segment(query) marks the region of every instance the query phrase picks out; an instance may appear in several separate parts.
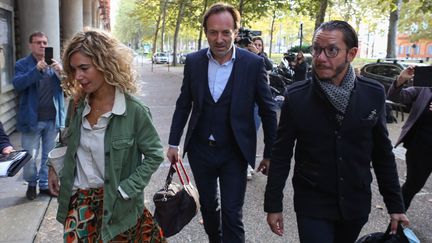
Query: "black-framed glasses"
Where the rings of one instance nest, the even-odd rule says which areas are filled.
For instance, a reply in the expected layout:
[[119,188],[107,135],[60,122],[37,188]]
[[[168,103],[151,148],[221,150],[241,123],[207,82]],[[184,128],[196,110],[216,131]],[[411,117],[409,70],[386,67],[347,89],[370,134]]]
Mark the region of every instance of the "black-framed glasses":
[[340,50],[349,50],[347,49],[341,49],[334,46],[324,47],[315,46],[311,46],[310,48],[310,52],[312,56],[316,57],[320,55],[323,50],[326,57],[331,58],[333,58],[337,56]]

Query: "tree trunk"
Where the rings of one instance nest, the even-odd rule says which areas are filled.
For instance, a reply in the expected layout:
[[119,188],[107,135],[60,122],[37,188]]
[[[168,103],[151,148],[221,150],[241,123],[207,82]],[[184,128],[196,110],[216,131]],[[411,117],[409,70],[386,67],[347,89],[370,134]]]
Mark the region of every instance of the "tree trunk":
[[154,55],[155,51],[156,53],[157,47],[156,45],[160,26],[161,17],[161,14],[159,14],[159,15],[156,22],[156,28],[153,38],[152,52]]
[[394,0],[393,3],[396,4],[396,9],[394,9],[390,10],[389,25],[388,35],[387,44],[387,53],[386,58],[395,58],[396,56],[396,45],[397,27],[399,16],[400,7],[402,2],[402,0]]
[[[201,48],[202,41],[203,31],[203,27],[201,24],[200,29],[198,41],[198,49],[196,50],[200,50]],[[205,12],[206,12],[208,4],[208,0],[205,0],[204,2],[204,6],[201,16],[204,16]]]
[[239,11],[241,17],[243,13],[244,1],[245,0],[240,0],[239,3]]
[[187,0],[180,0],[179,12],[178,13],[175,30],[173,42],[173,60],[172,65],[175,66],[176,66],[177,60],[177,55],[176,57],[177,51],[177,40],[180,29],[181,21],[184,16],[184,7],[186,3]]
[[164,2],[162,10],[162,21],[161,38],[161,52],[164,52],[164,43],[165,35],[166,19],[166,14],[167,10],[168,0],[164,0]]
[[274,10],[272,18],[270,33],[270,40],[269,52],[268,54],[270,59],[272,55],[272,48],[273,38],[274,28],[274,24],[276,16],[276,10]]
[[315,27],[315,31],[324,21],[325,15],[328,4],[328,0],[321,0],[320,3],[320,7],[318,12],[316,16]]

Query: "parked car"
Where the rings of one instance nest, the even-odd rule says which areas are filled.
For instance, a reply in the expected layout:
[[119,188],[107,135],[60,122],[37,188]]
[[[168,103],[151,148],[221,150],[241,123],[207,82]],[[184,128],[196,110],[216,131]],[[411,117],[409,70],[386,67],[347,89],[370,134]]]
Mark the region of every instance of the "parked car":
[[[394,81],[401,72],[403,70],[409,66],[428,66],[422,60],[402,59],[394,59],[388,60],[390,59],[383,60],[379,59],[374,63],[370,63],[363,66],[360,71],[360,75],[361,75],[367,78],[373,79],[381,83],[384,87],[386,92],[387,92],[389,88]],[[401,108],[397,108],[401,111],[409,112],[412,106],[404,106]],[[404,87],[412,86],[412,80],[411,80],[404,84]]]
[[169,54],[164,52],[157,52],[153,55],[152,59],[152,63],[160,64],[163,63],[169,63]]
[[[402,59],[404,60],[399,59],[389,60],[390,59],[384,60],[379,59],[374,63],[370,63],[363,66],[360,71],[360,75],[361,75],[367,78],[373,79],[381,83],[384,87],[386,91],[387,91],[393,82],[400,73],[403,70],[409,66],[413,65],[414,66],[428,66],[420,60],[410,60]],[[405,84],[405,86],[412,86],[412,80]]]

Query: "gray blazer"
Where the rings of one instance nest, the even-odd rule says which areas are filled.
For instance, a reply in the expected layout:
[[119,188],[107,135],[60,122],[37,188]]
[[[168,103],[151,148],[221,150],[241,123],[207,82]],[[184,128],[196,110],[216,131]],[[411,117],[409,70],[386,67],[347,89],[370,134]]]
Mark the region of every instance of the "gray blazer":
[[394,81],[390,87],[388,91],[387,98],[392,101],[404,104],[412,104],[412,107],[409,116],[402,128],[401,133],[395,145],[395,147],[402,143],[405,137],[414,125],[421,115],[428,104],[432,97],[432,88],[428,88],[410,87],[402,89],[402,87],[396,87],[396,81]]

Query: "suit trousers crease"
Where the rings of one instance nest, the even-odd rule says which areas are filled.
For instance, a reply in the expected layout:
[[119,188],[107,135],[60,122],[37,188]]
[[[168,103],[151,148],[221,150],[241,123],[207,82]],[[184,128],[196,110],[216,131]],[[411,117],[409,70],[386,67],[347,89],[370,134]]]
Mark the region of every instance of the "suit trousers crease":
[[228,243],[245,242],[245,234],[242,219],[242,209],[244,202],[246,188],[247,162],[242,155],[238,146],[217,146],[207,143],[203,143],[196,139],[192,138],[187,152],[189,161],[198,191],[200,195],[201,211],[205,230],[209,237],[209,242],[226,242]]

